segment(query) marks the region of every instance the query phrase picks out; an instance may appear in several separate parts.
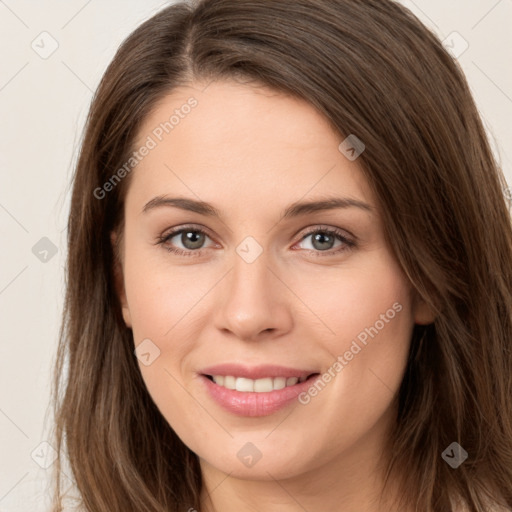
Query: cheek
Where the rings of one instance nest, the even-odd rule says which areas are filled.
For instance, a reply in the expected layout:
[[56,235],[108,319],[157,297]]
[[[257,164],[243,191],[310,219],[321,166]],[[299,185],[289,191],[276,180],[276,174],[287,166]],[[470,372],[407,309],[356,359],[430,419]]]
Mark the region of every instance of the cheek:
[[171,339],[179,344],[173,348],[179,348],[184,340],[173,335],[178,331],[182,336],[184,328],[194,314],[201,309],[200,301],[219,277],[203,272],[200,279],[192,266],[174,267],[166,262],[165,250],[161,248],[143,251],[135,247],[131,252],[127,250],[125,265],[125,279],[126,293],[132,321],[134,340],[136,344],[146,338],[158,340]]
[[134,249],[131,253],[127,250],[125,264],[125,285],[132,323],[134,349],[138,352],[138,364],[147,389],[151,397],[169,424],[178,430],[182,439],[187,439],[188,426],[194,423],[201,411],[197,403],[184,388],[191,383],[183,383],[182,368],[186,367],[191,353],[197,344],[198,337],[192,327],[191,322],[195,315],[201,314],[203,305],[201,299],[213,285],[216,279],[212,275],[210,283],[203,280],[193,281],[194,273],[189,270],[168,267],[162,268],[162,264],[151,260],[148,255]]
[[408,334],[412,326],[412,317],[409,286],[405,276],[386,251],[377,251],[364,264],[332,269],[317,275],[302,274],[301,279],[295,279],[294,290],[308,308],[310,316],[314,321],[309,323],[317,332],[316,339],[323,339],[330,349],[338,351],[346,347],[354,339],[358,337],[364,344],[365,338],[371,337],[369,332],[375,335],[375,329],[380,334],[400,339],[408,339]]
[[302,300],[313,310],[318,321],[301,323],[301,330],[306,338],[315,340],[318,350],[325,354],[323,371],[329,392],[320,392],[324,398],[331,394],[337,398],[331,401],[322,399],[316,400],[316,391],[312,389],[312,396],[303,398],[306,402],[310,398],[324,410],[328,409],[334,420],[343,408],[340,403],[353,412],[357,411],[362,423],[378,417],[390,403],[394,393],[399,388],[407,362],[412,331],[414,324],[409,283],[405,276],[387,251],[377,251],[360,267],[337,269],[330,273],[330,279],[323,277],[321,281],[313,276],[297,282]]

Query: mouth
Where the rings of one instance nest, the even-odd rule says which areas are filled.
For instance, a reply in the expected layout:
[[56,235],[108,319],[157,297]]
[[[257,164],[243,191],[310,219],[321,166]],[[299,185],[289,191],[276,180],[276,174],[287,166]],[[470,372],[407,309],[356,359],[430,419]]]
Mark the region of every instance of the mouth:
[[254,417],[270,415],[296,402],[298,396],[309,388],[320,375],[319,371],[301,370],[271,365],[255,367],[249,367],[232,364],[226,364],[204,369],[200,374],[201,380],[210,399],[217,405],[221,406],[224,410],[236,415]]
[[226,389],[243,392],[266,393],[279,390],[297,385],[298,383],[302,383],[314,377],[319,375],[319,373],[310,373],[312,374],[292,377],[279,376],[277,377],[265,377],[257,379],[253,379],[245,377],[236,377],[232,375],[210,375],[204,374],[204,376],[217,385]]

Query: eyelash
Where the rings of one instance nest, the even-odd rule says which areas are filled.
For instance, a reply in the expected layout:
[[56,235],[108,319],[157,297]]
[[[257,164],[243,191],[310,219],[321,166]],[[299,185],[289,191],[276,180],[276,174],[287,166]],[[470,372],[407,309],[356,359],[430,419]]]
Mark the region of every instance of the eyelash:
[[[326,251],[322,251],[310,249],[305,250],[319,257],[330,256],[349,250],[355,247],[356,243],[345,236],[344,232],[338,229],[329,227],[316,227],[303,235],[299,242],[301,242],[309,236],[319,233],[331,235],[335,237],[344,244],[336,249],[331,249]],[[192,226],[185,226],[176,229],[163,236],[159,237],[156,243],[158,245],[162,245],[164,249],[180,256],[200,256],[202,253],[202,249],[192,250],[185,250],[166,245],[167,242],[175,236],[184,232],[191,232],[203,234],[209,237],[208,233],[204,230],[198,227]]]

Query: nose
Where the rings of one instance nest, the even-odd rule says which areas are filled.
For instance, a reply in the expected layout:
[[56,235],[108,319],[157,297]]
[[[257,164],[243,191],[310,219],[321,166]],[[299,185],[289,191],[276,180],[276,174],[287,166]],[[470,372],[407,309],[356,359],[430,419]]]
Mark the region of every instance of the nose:
[[223,281],[223,285],[217,298],[219,302],[216,312],[215,321],[216,327],[224,333],[245,341],[250,341],[277,337],[291,330],[293,323],[290,305],[290,293],[278,272],[271,267],[272,265],[265,251],[254,261],[249,263],[237,254],[234,255],[232,269]]

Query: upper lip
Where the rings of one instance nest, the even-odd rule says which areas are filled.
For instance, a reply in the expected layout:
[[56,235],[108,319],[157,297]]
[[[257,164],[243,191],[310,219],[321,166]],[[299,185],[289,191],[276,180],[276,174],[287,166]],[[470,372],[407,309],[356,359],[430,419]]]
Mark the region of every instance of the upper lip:
[[268,365],[248,366],[235,363],[225,363],[204,368],[199,373],[212,376],[228,376],[249,378],[254,380],[267,377],[275,378],[276,377],[290,377],[305,378],[313,374],[318,373],[314,370],[300,369],[275,365]]

